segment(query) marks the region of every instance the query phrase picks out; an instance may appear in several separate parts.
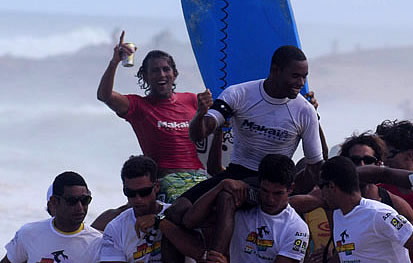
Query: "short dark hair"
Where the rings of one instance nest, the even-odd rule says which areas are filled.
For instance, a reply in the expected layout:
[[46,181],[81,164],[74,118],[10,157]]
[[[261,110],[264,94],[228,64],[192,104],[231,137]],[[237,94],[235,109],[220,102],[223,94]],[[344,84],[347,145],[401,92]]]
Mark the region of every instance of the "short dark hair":
[[138,177],[147,176],[147,173],[149,173],[150,179],[153,182],[155,182],[157,178],[157,165],[154,160],[148,157],[142,155],[136,156],[132,155],[124,164],[121,171],[121,176],[122,182],[124,182],[126,178],[130,179]]
[[65,171],[57,176],[54,180],[53,185],[53,195],[60,196],[64,195],[64,187],[67,186],[85,186],[89,193],[89,190],[85,181],[83,177],[79,174],[75,172],[71,171]]
[[392,121],[390,120],[386,120],[376,127],[376,134],[382,138],[387,144],[392,146],[397,149],[402,151],[406,151],[412,149],[413,149],[413,123],[407,120],[401,121],[396,120]]
[[[149,91],[150,93],[150,88],[149,84],[145,81],[145,79],[148,69],[148,64],[150,59],[157,58],[166,58],[170,67],[172,68],[175,77],[177,77],[179,73],[176,67],[176,63],[171,55],[164,51],[158,50],[152,50],[147,54],[143,60],[142,64],[139,69],[136,75],[137,78],[138,76],[138,84],[141,88],[145,90],[146,95]],[[173,87],[173,91],[176,87],[176,84],[174,82]]]
[[262,160],[259,165],[258,174],[259,181],[267,180],[273,183],[278,183],[284,185],[288,188],[290,188],[293,181],[293,178],[295,174],[296,170],[294,162],[288,157],[283,155],[277,154],[267,154]]
[[386,150],[386,146],[384,141],[378,136],[374,134],[370,131],[368,131],[358,135],[354,134],[346,139],[344,143],[341,146],[340,154],[341,156],[350,157],[350,149],[354,146],[359,144],[360,145],[364,145],[370,147],[374,152],[374,157],[376,157],[378,161],[383,161]]
[[323,181],[332,181],[335,185],[339,187],[341,191],[350,194],[360,191],[359,188],[359,180],[358,175],[355,164],[348,158],[343,156],[336,156],[329,159],[322,165],[321,169],[320,176]]
[[274,53],[272,57],[271,66],[275,65],[279,67],[281,70],[283,69],[290,64],[291,61],[304,61],[308,59],[306,57],[302,50],[295,46],[290,46],[286,45],[288,46],[282,46],[277,49]]

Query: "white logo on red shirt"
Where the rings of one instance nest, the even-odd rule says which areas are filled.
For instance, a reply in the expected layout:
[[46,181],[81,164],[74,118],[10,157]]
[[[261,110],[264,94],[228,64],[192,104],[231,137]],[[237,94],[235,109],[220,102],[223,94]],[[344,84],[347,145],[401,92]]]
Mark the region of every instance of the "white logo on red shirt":
[[189,121],[181,122],[172,122],[162,121],[158,121],[157,125],[159,129],[160,128],[178,129],[185,129],[189,128]]

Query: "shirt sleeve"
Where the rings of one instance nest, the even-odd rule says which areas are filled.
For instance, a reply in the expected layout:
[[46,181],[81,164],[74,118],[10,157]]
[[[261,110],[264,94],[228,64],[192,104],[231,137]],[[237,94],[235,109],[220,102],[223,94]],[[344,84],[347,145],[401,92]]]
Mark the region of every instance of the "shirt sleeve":
[[120,241],[119,237],[120,233],[114,229],[113,225],[109,223],[105,229],[101,245],[100,260],[101,261],[114,261],[127,262],[126,256],[121,248]]
[[5,247],[7,251],[7,258],[8,258],[10,262],[24,262],[28,260],[28,255],[26,250],[24,246],[24,242],[23,241],[24,239],[22,235],[22,230],[20,229],[21,230],[17,231],[14,237]]
[[311,164],[315,164],[323,159],[322,152],[321,141],[319,131],[319,123],[316,112],[311,104],[306,108],[306,112],[304,115],[302,135],[302,139],[303,151],[306,158],[307,163]]
[[393,242],[398,243],[403,247],[407,241],[411,236],[413,232],[413,227],[411,223],[402,215],[398,215],[396,211],[394,211],[390,210],[379,210],[376,212],[375,219],[376,223],[375,226],[377,235],[385,236],[389,240]]
[[301,261],[304,258],[309,241],[309,230],[306,224],[303,222],[296,220],[294,223],[290,224],[289,228],[283,235],[283,239],[281,243],[280,250],[278,254],[292,259]]

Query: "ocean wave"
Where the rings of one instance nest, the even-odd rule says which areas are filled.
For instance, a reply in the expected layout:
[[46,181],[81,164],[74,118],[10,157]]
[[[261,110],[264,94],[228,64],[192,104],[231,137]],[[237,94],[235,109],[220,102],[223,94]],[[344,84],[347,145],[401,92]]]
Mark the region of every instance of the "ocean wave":
[[103,29],[98,27],[83,26],[70,31],[52,35],[39,37],[27,36],[28,35],[3,38],[0,38],[0,55],[8,55],[25,58],[37,59],[69,53],[73,53],[87,46],[111,43],[111,35]]

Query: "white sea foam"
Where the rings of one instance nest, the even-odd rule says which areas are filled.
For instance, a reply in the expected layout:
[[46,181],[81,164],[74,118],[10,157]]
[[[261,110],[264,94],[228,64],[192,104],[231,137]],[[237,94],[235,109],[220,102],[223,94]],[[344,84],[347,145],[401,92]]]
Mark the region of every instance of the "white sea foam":
[[106,32],[104,29],[96,27],[83,26],[73,30],[40,37],[38,36],[22,35],[11,37],[6,37],[4,34],[0,41],[0,55],[9,55],[18,57],[22,57],[38,59],[56,55],[75,52],[87,46],[94,45],[111,43],[111,38],[110,33]]

